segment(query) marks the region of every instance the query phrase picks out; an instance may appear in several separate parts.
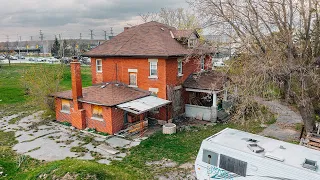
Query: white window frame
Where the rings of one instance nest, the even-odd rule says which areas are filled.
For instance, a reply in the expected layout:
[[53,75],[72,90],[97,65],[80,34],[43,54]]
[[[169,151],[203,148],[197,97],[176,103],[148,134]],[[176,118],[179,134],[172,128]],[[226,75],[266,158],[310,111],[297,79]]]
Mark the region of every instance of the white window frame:
[[[96,71],[98,72],[102,72],[102,65],[102,59],[96,59]],[[101,63],[100,65],[98,65],[98,61],[100,61]],[[98,70],[98,67],[101,67],[101,70]]]
[[[158,78],[158,59],[150,59],[148,60],[149,64],[149,78]],[[156,67],[155,70],[156,70],[156,74],[152,74],[152,67],[156,66],[154,67]]]
[[[178,76],[183,76],[183,64],[182,59],[178,59],[178,68],[177,66],[178,70]],[[182,67],[179,67],[180,66]]]
[[201,71],[205,70],[205,58],[203,57],[201,57],[200,62],[200,69]]
[[[137,80],[138,79],[137,76],[137,72],[129,72],[129,83],[129,87],[138,87]],[[130,84],[131,83],[130,74],[135,74],[136,77],[135,84]]]
[[188,47],[193,48],[196,46],[197,40],[198,39],[192,39],[194,38],[190,39],[192,38],[188,39]]

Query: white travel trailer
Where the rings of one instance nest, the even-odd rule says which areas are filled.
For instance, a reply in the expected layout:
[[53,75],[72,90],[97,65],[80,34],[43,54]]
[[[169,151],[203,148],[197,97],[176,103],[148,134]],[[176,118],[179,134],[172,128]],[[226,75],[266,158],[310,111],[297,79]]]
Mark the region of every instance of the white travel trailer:
[[227,128],[220,132],[204,140],[201,145],[195,164],[195,168],[197,179],[202,180],[225,179],[244,180],[320,180],[320,171],[318,167],[320,163],[320,151],[311,149],[301,146],[281,141],[249,133],[233,129]]

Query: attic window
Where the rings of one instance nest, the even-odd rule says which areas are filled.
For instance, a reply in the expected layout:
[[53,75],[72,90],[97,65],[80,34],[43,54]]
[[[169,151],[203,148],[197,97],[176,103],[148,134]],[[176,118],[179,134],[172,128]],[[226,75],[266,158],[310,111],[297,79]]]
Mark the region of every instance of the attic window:
[[188,47],[193,48],[196,46],[197,40],[198,39],[188,39]]
[[317,161],[314,161],[309,159],[305,159],[304,164],[303,162],[302,167],[315,171],[317,170]]

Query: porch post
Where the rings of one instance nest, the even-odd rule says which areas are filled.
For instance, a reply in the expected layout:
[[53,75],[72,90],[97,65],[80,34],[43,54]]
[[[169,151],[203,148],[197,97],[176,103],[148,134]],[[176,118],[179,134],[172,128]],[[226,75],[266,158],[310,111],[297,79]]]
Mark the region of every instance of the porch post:
[[216,109],[217,105],[217,95],[214,91],[212,94],[213,95],[213,99],[212,97],[213,101],[212,108],[215,107]]
[[140,137],[144,136],[143,135],[144,123],[143,118],[143,114],[141,114],[139,115],[140,119],[140,126],[141,130],[140,133]]

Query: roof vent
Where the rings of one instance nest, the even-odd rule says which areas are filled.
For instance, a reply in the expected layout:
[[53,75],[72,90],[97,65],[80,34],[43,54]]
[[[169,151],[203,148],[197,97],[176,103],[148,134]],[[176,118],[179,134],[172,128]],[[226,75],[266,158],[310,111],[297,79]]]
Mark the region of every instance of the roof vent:
[[163,31],[164,31],[164,28],[159,28]]
[[105,88],[106,86],[107,85],[103,85],[99,88]]
[[248,144],[247,147],[252,151],[256,153],[260,153],[264,151],[264,150],[265,149],[260,146],[256,144]]
[[317,161],[309,160],[310,159],[305,159],[304,164],[303,162],[302,167],[315,171],[317,170]]
[[268,152],[265,154],[265,157],[275,160],[283,162],[285,159],[284,158],[280,156],[276,156],[275,154],[270,154],[272,153]]

